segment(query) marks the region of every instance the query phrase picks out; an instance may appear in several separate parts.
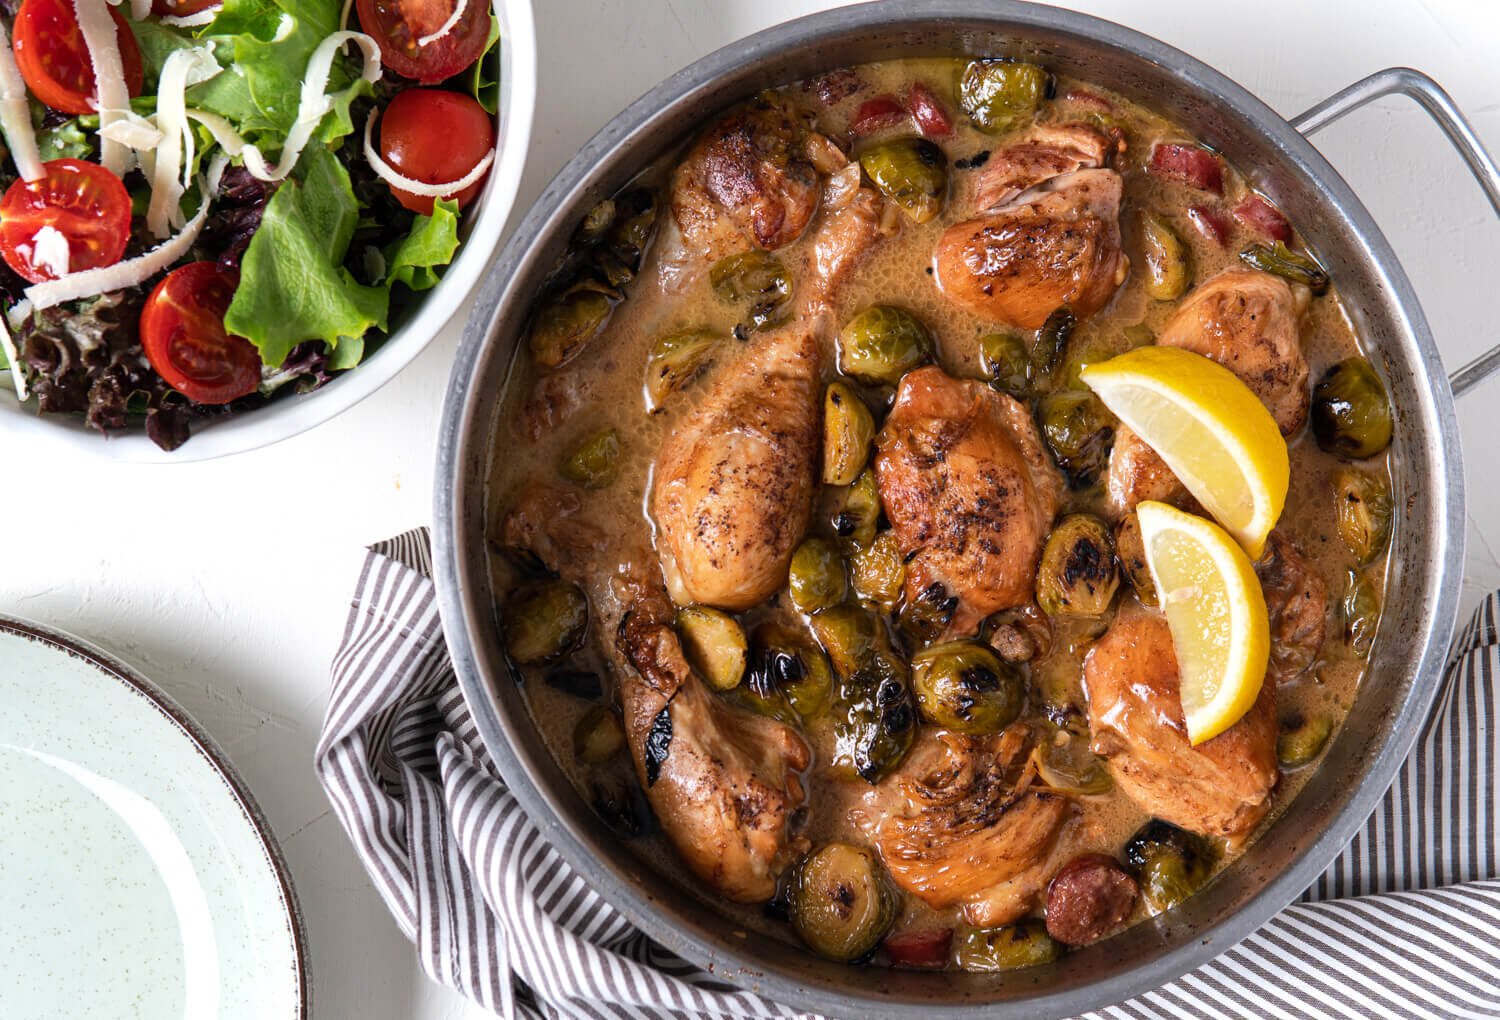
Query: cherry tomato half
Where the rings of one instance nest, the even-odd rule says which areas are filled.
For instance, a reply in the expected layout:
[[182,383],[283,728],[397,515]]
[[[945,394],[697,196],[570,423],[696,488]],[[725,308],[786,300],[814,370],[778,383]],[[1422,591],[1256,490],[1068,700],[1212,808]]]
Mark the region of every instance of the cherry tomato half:
[[[122,181],[100,165],[76,159],[56,159],[43,164],[47,174],[35,182],[16,180],[0,200],[0,257],[22,277],[33,283],[54,279],[68,272],[111,265],[123,257],[130,235],[131,199]],[[67,257],[63,260],[60,246],[66,242]]]
[[154,370],[176,390],[201,404],[223,404],[254,392],[261,381],[261,359],[252,342],[226,332],[223,320],[238,283],[238,275],[213,262],[201,261],[178,268],[161,281],[148,298],[140,320],[140,335],[145,352]]
[[[470,66],[483,54],[488,37],[490,4],[479,0],[358,0],[357,7],[360,25],[380,46],[382,64],[391,71],[426,84],[441,82]],[[419,44],[420,39],[439,32],[460,2],[465,5],[459,21],[447,34],[424,45]]]
[[[13,47],[17,64],[26,84],[38,100],[57,111],[78,115],[95,113],[97,94],[92,61],[70,0],[23,0],[15,19]],[[140,96],[144,80],[142,57],[134,35],[118,12],[111,7],[129,96]]]
[[[495,145],[494,120],[475,99],[465,94],[435,89],[408,89],[397,94],[383,112],[379,122],[379,144],[382,158],[403,176],[428,184],[440,184],[459,180],[471,171]],[[431,214],[435,199],[392,188],[392,192],[402,205],[417,213]],[[459,192],[455,198],[462,209],[479,193],[483,179]]]
[[184,17],[199,13],[222,2],[222,0],[153,0],[151,11],[152,15],[165,16]]

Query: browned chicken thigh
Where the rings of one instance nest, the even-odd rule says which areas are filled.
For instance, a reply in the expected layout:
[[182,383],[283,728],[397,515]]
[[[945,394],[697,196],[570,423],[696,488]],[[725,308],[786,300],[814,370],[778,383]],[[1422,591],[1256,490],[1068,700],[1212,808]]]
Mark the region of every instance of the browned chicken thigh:
[[1112,625],[1086,657],[1083,674],[1094,752],[1106,758],[1119,788],[1154,816],[1204,835],[1236,839],[1248,833],[1270,809],[1272,789],[1277,782],[1275,683],[1266,683],[1251,710],[1229,729],[1194,748],[1188,740],[1180,698],[1177,660],[1166,619],[1158,612],[1129,605],[1121,608]]
[[1031,600],[1036,564],[1065,484],[1046,452],[1029,412],[1017,401],[979,382],[955,379],[932,365],[909,373],[901,380],[893,407],[878,438],[875,465],[882,501],[907,565],[907,599],[957,599],[948,630],[950,637],[970,633],[991,613]]
[[1272,531],[1263,556],[1255,565],[1267,603],[1272,638],[1269,677],[1279,683],[1288,682],[1304,674],[1315,662],[1326,635],[1329,585],[1294,541],[1277,531]]

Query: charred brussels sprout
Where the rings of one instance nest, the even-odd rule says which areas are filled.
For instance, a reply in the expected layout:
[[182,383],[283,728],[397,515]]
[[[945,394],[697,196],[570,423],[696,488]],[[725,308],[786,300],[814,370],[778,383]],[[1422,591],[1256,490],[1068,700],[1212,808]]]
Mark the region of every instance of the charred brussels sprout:
[[858,477],[845,495],[843,504],[833,517],[832,526],[838,536],[856,548],[870,544],[874,539],[882,508],[874,470],[867,468]]
[[722,338],[705,330],[683,330],[664,335],[655,340],[648,356],[645,384],[650,410],[654,411],[662,406],[667,397],[692,381],[709,362],[716,352]]
[[909,371],[931,360],[936,349],[929,331],[915,315],[899,307],[878,305],[864,310],[845,325],[838,338],[838,362],[841,373],[872,385],[884,384],[894,386]]
[[1357,569],[1349,569],[1346,573],[1344,588],[1340,603],[1341,617],[1345,642],[1353,654],[1360,659],[1368,658],[1376,633],[1380,611],[1380,600],[1372,581]]
[[1146,559],[1143,539],[1137,514],[1131,512],[1123,517],[1116,526],[1114,534],[1116,559],[1121,573],[1130,584],[1138,600],[1145,606],[1155,608],[1158,604],[1158,598]]
[[1070,309],[1063,307],[1050,314],[1039,331],[1032,349],[1033,376],[1038,390],[1051,388],[1054,374],[1060,364],[1077,325],[1077,319]]
[[1320,449],[1347,460],[1362,459],[1374,456],[1389,447],[1393,430],[1391,408],[1385,388],[1369,362],[1365,358],[1355,357],[1341,362],[1329,369],[1320,380],[1314,390],[1311,418],[1312,429]]
[[1098,478],[1106,466],[1114,432],[1114,420],[1095,394],[1082,391],[1066,391],[1050,395],[1041,406],[1041,422],[1043,435],[1054,458],[1075,488],[1086,486]]
[[1043,550],[1036,580],[1037,600],[1040,607],[1050,615],[1098,616],[1108,611],[1118,585],[1114,547],[1108,527],[1102,520],[1090,514],[1073,514],[1063,518],[1049,535]]
[[1292,769],[1304,766],[1312,762],[1322,751],[1332,733],[1332,721],[1326,716],[1306,716],[1299,713],[1282,719],[1277,744],[1277,754],[1279,763],[1283,768]]
[[864,171],[881,192],[897,205],[917,224],[927,223],[941,213],[946,199],[948,179],[946,157],[937,145],[923,138],[898,138],[868,146],[858,158]]
[[753,703],[765,714],[785,718],[784,714],[771,710],[781,705],[788,706],[798,719],[812,719],[827,707],[833,684],[832,672],[824,655],[807,637],[775,624],[761,624],[753,635],[749,670],[745,686]]
[[690,663],[710,686],[721,691],[731,690],[739,685],[746,671],[748,658],[748,643],[742,627],[732,616],[719,610],[703,606],[690,606],[679,609],[676,619],[677,629]]
[[1203,838],[1158,819],[1153,819],[1140,829],[1126,844],[1123,855],[1126,863],[1139,883],[1142,895],[1154,914],[1170,909],[1190,896],[1205,884],[1212,873],[1214,858],[1212,849]]
[[601,243],[616,219],[616,202],[611,198],[602,201],[592,208],[580,224],[573,238],[573,245],[580,248],[593,246]]
[[658,207],[653,193],[646,189],[639,189],[617,196],[613,203],[615,213],[613,222],[604,237],[603,248],[613,258],[630,269],[632,274],[639,269],[654,232],[658,214]]
[[1112,787],[1112,780],[1104,761],[1091,751],[1088,738],[1071,732],[1063,728],[1058,728],[1040,738],[1032,753],[1032,760],[1042,781],[1051,788],[1075,795],[1104,794]]
[[832,709],[833,730],[835,739],[832,762],[836,769],[874,784],[898,765],[909,749],[915,734],[917,715],[904,666],[885,650],[877,648],[870,651],[854,672],[839,681]]
[[586,764],[601,764],[616,756],[625,746],[624,732],[619,719],[612,710],[603,706],[594,706],[584,713],[573,731],[573,746],[576,757]]
[[564,458],[559,467],[559,472],[564,478],[590,489],[600,489],[608,487],[616,478],[621,447],[618,432],[612,427],[608,427],[589,436]]
[[1192,276],[1188,249],[1181,239],[1163,219],[1153,214],[1146,214],[1142,222],[1142,235],[1145,270],[1145,289],[1152,298],[1163,301],[1175,300],[1187,289]]
[[850,485],[855,481],[867,463],[875,431],[874,418],[866,404],[849,385],[836,381],[828,387],[825,394],[824,415],[823,482],[829,485]]
[[898,628],[910,647],[923,647],[937,640],[944,632],[951,621],[958,605],[958,597],[949,594],[942,583],[936,582],[920,592],[915,598],[909,599],[898,614],[897,623]]
[[827,653],[839,677],[851,676],[867,656],[876,648],[879,635],[879,623],[871,613],[855,606],[844,605],[834,607],[814,615],[811,620],[811,627],[819,642]]
[[1384,480],[1372,474],[1352,468],[1342,468],[1335,475],[1337,524],[1340,537],[1361,565],[1368,564],[1383,552],[1391,535],[1393,508],[1390,492]]
[[811,538],[804,541],[793,554],[789,570],[788,592],[791,602],[799,611],[810,614],[832,607],[843,601],[847,593],[847,580],[845,564],[838,546],[831,540],[820,538]]
[[866,546],[856,548],[850,559],[850,569],[852,585],[857,596],[862,600],[890,613],[899,600],[905,579],[905,565],[894,533],[887,531],[879,534]]
[[588,622],[588,601],[582,589],[567,581],[549,580],[523,587],[511,596],[503,608],[502,617],[507,649],[512,660],[521,665],[537,664],[556,659],[576,648],[583,638]]
[[792,282],[789,272],[775,256],[758,248],[719,260],[710,270],[710,282],[716,294],[727,302],[748,307],[746,319],[742,324],[747,330],[761,329],[775,321],[781,307],[792,295]]
[[1046,70],[1034,64],[991,59],[970,61],[960,76],[958,94],[960,107],[980,131],[993,134],[1009,131],[1030,121],[1051,87],[1051,77]]
[[990,929],[967,929],[956,936],[954,946],[954,963],[959,969],[972,972],[989,973],[1016,970],[1049,963],[1057,959],[1061,952],[1061,945],[1048,934],[1044,922],[1034,918],[1026,918],[1014,924]]
[[970,641],[953,641],[929,647],[912,658],[912,680],[922,716],[929,721],[954,731],[972,735],[996,734],[1019,716],[1024,696],[1024,681],[1015,667],[1003,662],[988,648]]
[[614,304],[606,294],[585,286],[577,286],[546,301],[536,313],[528,341],[534,359],[543,367],[555,368],[572,359],[601,331]]
[[791,924],[805,943],[819,955],[840,962],[851,962],[871,953],[898,917],[901,900],[881,865],[869,850],[842,843],[827,844],[800,861],[792,880],[789,902]]
[[1330,282],[1327,272],[1307,255],[1293,252],[1280,240],[1273,245],[1255,244],[1241,252],[1240,259],[1253,268],[1279,276],[1295,284],[1306,286],[1317,296],[1326,292]]
[[983,371],[994,386],[1004,392],[1019,399],[1027,399],[1034,390],[1033,367],[1030,349],[1023,338],[1013,334],[990,334],[982,337],[979,342]]

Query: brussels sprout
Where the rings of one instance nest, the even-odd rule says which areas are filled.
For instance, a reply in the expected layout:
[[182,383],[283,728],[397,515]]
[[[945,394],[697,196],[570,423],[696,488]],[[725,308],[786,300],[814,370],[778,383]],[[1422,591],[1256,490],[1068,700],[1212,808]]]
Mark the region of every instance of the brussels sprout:
[[859,161],[866,174],[882,193],[897,205],[917,224],[926,223],[940,214],[946,201],[948,180],[946,157],[937,145],[925,138],[899,138],[872,144],[861,153]]
[[1203,838],[1158,819],[1152,819],[1126,843],[1123,856],[1127,865],[1139,882],[1142,894],[1153,914],[1170,909],[1190,896],[1205,884],[1213,871],[1214,855],[1211,847]]
[[882,508],[875,473],[868,467],[855,481],[845,495],[842,506],[835,514],[832,521],[833,530],[842,539],[855,548],[868,546],[874,539]]
[[584,636],[589,617],[587,597],[577,585],[561,580],[548,580],[523,587],[511,595],[502,610],[501,621],[505,631],[507,649],[512,660],[520,665],[530,665],[556,659],[577,647]]
[[653,411],[661,407],[667,397],[689,383],[709,362],[717,350],[722,338],[705,330],[691,329],[666,334],[656,339],[648,356],[645,381],[649,409]]
[[608,487],[616,479],[621,448],[618,432],[612,427],[608,427],[589,436],[564,458],[559,467],[559,472],[564,478],[590,489],[600,489]]
[[739,685],[745,673],[748,659],[748,643],[741,625],[729,614],[707,606],[690,606],[677,610],[676,625],[688,660],[709,686],[721,691],[731,690]]
[[1347,460],[1368,458],[1380,453],[1390,445],[1393,430],[1391,407],[1384,386],[1368,361],[1358,356],[1338,363],[1327,371],[1314,389],[1311,422],[1318,445],[1325,451]]
[[592,208],[585,216],[574,235],[573,242],[575,247],[591,247],[600,243],[615,221],[616,213],[616,202],[612,199],[605,199]]
[[1043,436],[1054,458],[1076,489],[1094,483],[1106,467],[1114,432],[1114,420],[1102,403],[1093,393],[1082,391],[1065,391],[1047,396],[1040,409]]
[[1024,698],[1024,680],[1015,667],[1001,661],[990,649],[971,641],[953,641],[931,646],[912,658],[912,681],[922,716],[930,722],[961,733],[976,735],[998,733],[1019,716]]
[[1091,389],[1082,379],[1082,372],[1089,366],[1110,360],[1121,353],[1111,339],[1096,336],[1082,345],[1081,349],[1075,349],[1065,362],[1060,388],[1065,390],[1087,392]]
[[1026,918],[1014,924],[990,929],[968,929],[957,934],[954,947],[954,963],[962,971],[990,973],[1021,969],[1053,962],[1061,953],[1061,945],[1049,935],[1043,922],[1035,918]]
[[1158,604],[1158,597],[1147,563],[1138,515],[1132,512],[1123,517],[1116,526],[1114,534],[1116,560],[1120,571],[1131,586],[1142,605],[1155,608]]
[[1019,399],[1025,399],[1032,394],[1034,385],[1031,353],[1024,339],[1014,334],[987,334],[979,340],[982,367],[987,377],[996,388]]
[[1070,309],[1064,307],[1056,310],[1048,317],[1039,331],[1032,352],[1033,376],[1040,384],[1050,384],[1053,375],[1060,364],[1077,325],[1077,319]]
[[958,605],[958,598],[949,594],[942,582],[935,582],[906,602],[898,615],[897,626],[910,647],[922,647],[939,639],[951,621]]
[[829,657],[839,677],[848,677],[854,673],[867,655],[875,649],[880,635],[879,623],[869,611],[855,606],[841,605],[819,612],[811,618],[812,630]]
[[1384,480],[1372,474],[1345,466],[1334,475],[1338,532],[1345,544],[1356,557],[1360,565],[1368,564],[1385,550],[1391,534],[1393,510],[1390,492]]
[[752,701],[764,714],[784,719],[785,715],[774,710],[780,704],[788,706],[796,715],[792,718],[810,719],[821,713],[827,706],[833,686],[833,675],[825,656],[808,638],[779,625],[767,623],[756,628],[752,640],[749,670],[743,689],[748,690]]
[[1030,121],[1052,87],[1050,74],[1038,65],[994,59],[982,59],[969,62],[960,76],[958,94],[959,106],[980,131],[991,134],[1012,130]]
[[855,481],[867,463],[875,431],[875,421],[868,407],[855,391],[845,383],[835,382],[828,387],[824,396],[823,483],[830,485],[850,485]]
[[885,384],[894,386],[909,371],[931,360],[935,352],[934,342],[926,327],[911,313],[899,307],[878,305],[865,309],[845,325],[838,338],[838,362],[841,373],[872,385]]
[[1348,569],[1346,573],[1344,590],[1340,604],[1345,642],[1353,654],[1360,659],[1368,658],[1376,633],[1380,612],[1380,600],[1372,581],[1356,569]]
[[1129,349],[1156,344],[1156,336],[1152,329],[1143,323],[1139,323],[1125,328],[1121,334],[1124,338]]
[[1192,277],[1188,248],[1166,222],[1156,215],[1146,214],[1142,223],[1143,253],[1146,272],[1145,290],[1154,299],[1164,301],[1176,300],[1187,288]]
[[1256,269],[1282,277],[1292,283],[1307,286],[1316,296],[1326,292],[1330,282],[1327,272],[1307,255],[1292,252],[1283,242],[1278,241],[1272,246],[1255,244],[1241,252],[1240,257],[1245,263]]
[[1108,792],[1112,785],[1112,780],[1104,760],[1093,753],[1087,737],[1072,733],[1065,728],[1056,728],[1039,740],[1032,752],[1031,759],[1041,780],[1051,788],[1075,795],[1093,795]]
[[763,328],[774,321],[782,305],[790,298],[792,291],[791,277],[779,259],[759,248],[720,259],[710,270],[710,282],[715,292],[725,301],[738,305],[748,304],[749,308],[743,327],[751,330]]
[[800,861],[792,881],[789,906],[792,925],[804,942],[819,955],[836,961],[851,962],[871,953],[898,917],[900,906],[899,894],[870,850],[842,843],[830,843]]
[[879,534],[866,546],[856,548],[850,559],[852,585],[857,596],[887,612],[893,610],[899,600],[905,580],[905,565],[894,533],[887,531]]
[[538,364],[548,368],[558,367],[574,357],[601,332],[614,304],[605,293],[582,287],[576,287],[545,302],[535,315],[529,338],[530,351]]
[[1051,615],[1100,616],[1108,610],[1118,585],[1113,544],[1108,526],[1092,514],[1067,515],[1053,529],[1046,541],[1038,569],[1036,585],[1038,606]]
[[576,758],[587,764],[601,764],[616,756],[625,746],[624,732],[619,719],[611,709],[604,706],[594,706],[584,713],[573,731],[573,747]]
[[632,274],[639,269],[655,229],[659,209],[654,194],[645,188],[623,193],[614,199],[615,217],[604,239],[604,248],[616,259],[629,268]]
[[1321,753],[1332,732],[1332,721],[1326,716],[1306,716],[1297,712],[1282,719],[1277,744],[1278,761],[1283,768],[1292,769],[1307,765]]
[[790,562],[788,592],[792,604],[801,612],[811,614],[834,606],[843,601],[847,593],[846,568],[838,546],[831,540],[816,537],[805,540],[795,551]]
[[1053,625],[1050,617],[1033,603],[1001,611],[990,618],[989,645],[1003,660],[1012,663],[1021,663],[1045,658],[1051,649],[1053,638]]
[[832,763],[836,770],[874,784],[898,765],[909,749],[916,731],[917,714],[904,666],[883,648],[873,648],[854,672],[839,680],[832,708],[834,743]]

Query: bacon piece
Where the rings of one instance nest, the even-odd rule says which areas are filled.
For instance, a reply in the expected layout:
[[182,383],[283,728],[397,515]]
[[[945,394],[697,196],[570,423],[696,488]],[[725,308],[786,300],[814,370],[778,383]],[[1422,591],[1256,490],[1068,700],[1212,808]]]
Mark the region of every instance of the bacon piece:
[[1279,210],[1262,196],[1252,193],[1245,198],[1233,211],[1234,218],[1248,228],[1263,235],[1272,240],[1290,243],[1293,237],[1293,232],[1289,222]]
[[948,963],[954,931],[951,927],[941,929],[909,930],[892,935],[884,940],[883,947],[894,965],[918,968],[940,968]]
[[1230,231],[1229,225],[1220,211],[1209,206],[1194,206],[1187,209],[1188,219],[1199,233],[1207,239],[1223,246],[1227,243]]
[[909,114],[894,95],[882,94],[862,103],[850,125],[850,130],[854,135],[862,137],[903,122]]
[[945,138],[951,136],[954,130],[951,118],[936,95],[923,82],[917,82],[912,85],[907,98],[907,105],[918,126],[919,131],[928,138]]
[[1148,168],[1151,173],[1165,180],[1221,195],[1223,191],[1223,170],[1222,163],[1217,155],[1198,146],[1176,143],[1157,143],[1153,148]]

